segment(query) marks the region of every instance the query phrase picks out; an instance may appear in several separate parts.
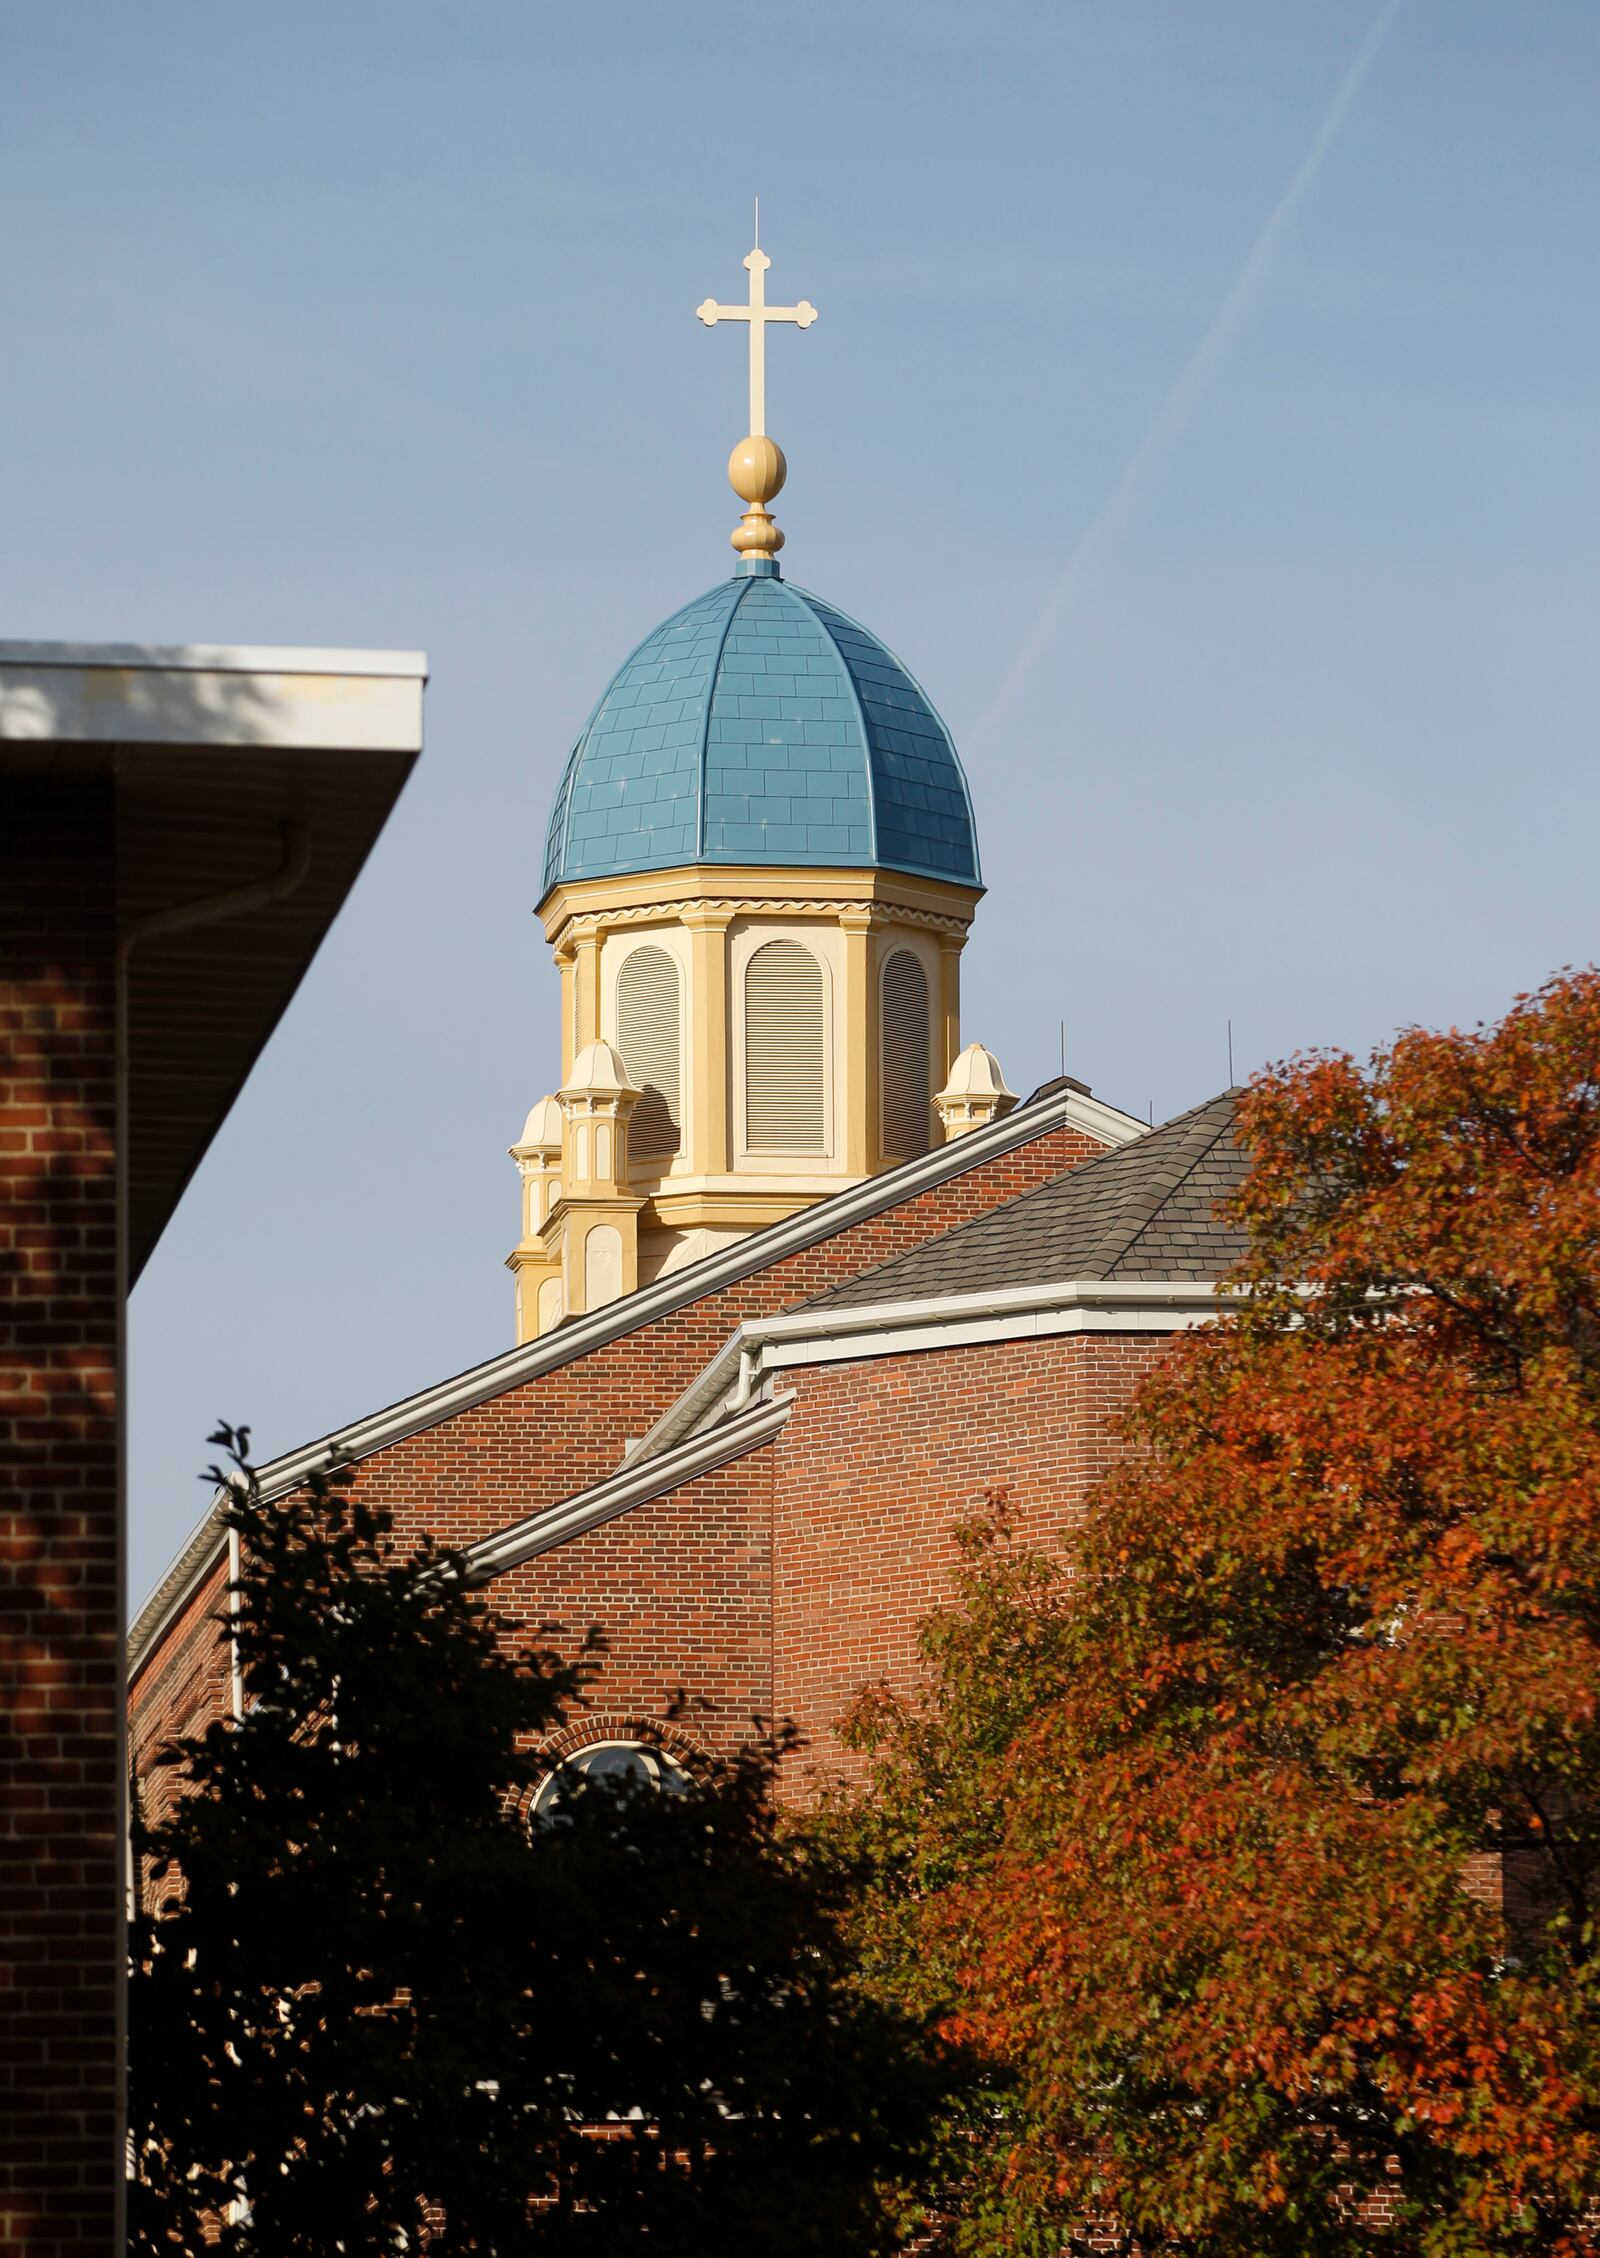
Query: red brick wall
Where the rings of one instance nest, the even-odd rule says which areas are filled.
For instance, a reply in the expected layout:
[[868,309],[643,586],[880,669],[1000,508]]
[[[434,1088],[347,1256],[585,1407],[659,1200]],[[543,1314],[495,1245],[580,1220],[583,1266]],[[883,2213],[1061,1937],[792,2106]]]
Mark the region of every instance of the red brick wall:
[[1004,1488],[1019,1537],[1051,1546],[1081,1512],[1087,1492],[1116,1456],[1115,1420],[1167,1337],[1094,1333],[950,1349],[798,1369],[783,1376],[799,1398],[770,1455],[774,1457],[774,1704],[808,1736],[799,1777],[849,1774],[855,1766],[832,1730],[863,1686],[882,1682],[904,1695],[915,1686],[917,1626],[947,1595],[956,1556],[951,1531],[981,1508],[988,1492]]
[[[448,1541],[470,1542],[574,1493],[617,1468],[625,1441],[646,1431],[743,1320],[784,1308],[1025,1191],[1105,1149],[1075,1129],[1058,1128],[711,1295],[364,1460],[357,1475],[363,1494],[392,1508],[402,1529],[424,1527]],[[145,1657],[134,1686],[135,1737],[141,1776],[153,1749],[197,1709],[199,1679],[208,1673],[218,1699],[226,1669],[206,1618],[218,1605],[215,1591]],[[626,1606],[632,1554],[616,1551],[617,1576],[594,1615],[604,1622]],[[530,1599],[534,1611],[558,1616],[574,1601]],[[496,1597],[526,1588],[513,1580],[496,1587]],[[634,1513],[625,1524],[630,1536],[641,1517]]]
[[603,1629],[608,1647],[587,1710],[575,1714],[562,1748],[594,1738],[631,1737],[640,1725],[659,1726],[676,1712],[682,1745],[726,1755],[751,1736],[753,1720],[772,1715],[772,1454],[762,1450],[708,1475],[680,1492],[651,1502],[496,1579],[487,1594],[497,1607],[530,1627],[559,1623],[563,1633],[547,1643],[571,1654],[591,1624]]
[[115,873],[111,787],[7,788],[0,814],[0,1224],[0,1456],[6,1509],[0,1519],[0,2252],[55,2258],[112,2248],[120,2167],[114,2136],[123,1894],[118,1829],[120,1628],[116,1400],[118,1346],[115,1155]]
[[808,1746],[788,1776],[793,1793],[854,1768],[832,1729],[862,1687],[883,1682],[906,1694],[915,1686],[917,1626],[947,1596],[956,1555],[951,1533],[997,1487],[1006,1489],[1019,1537],[1046,1545],[1059,1540],[1118,1451],[1114,1422],[1167,1337],[1100,1333],[950,1349],[797,1369],[782,1376],[798,1400],[777,1442],[529,1562],[489,1587],[497,1604],[527,1623],[556,1616],[574,1639],[593,1621],[606,1627],[612,1644],[578,1740],[662,1718],[675,1692],[689,1697],[680,1722],[691,1743],[725,1753],[747,1733],[752,1715],[798,1725]]

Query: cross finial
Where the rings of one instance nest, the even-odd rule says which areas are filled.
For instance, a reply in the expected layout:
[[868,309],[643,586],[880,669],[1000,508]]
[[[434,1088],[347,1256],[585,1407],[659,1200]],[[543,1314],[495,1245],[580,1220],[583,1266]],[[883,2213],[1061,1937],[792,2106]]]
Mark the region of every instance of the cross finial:
[[806,329],[817,319],[817,310],[805,299],[793,306],[767,306],[765,298],[765,276],[772,263],[757,243],[743,263],[750,277],[747,305],[726,305],[708,297],[695,311],[708,328],[723,320],[746,321],[749,335],[749,432],[730,458],[729,477],[735,491],[748,506],[741,524],[729,538],[741,555],[773,557],[784,538],[764,506],[782,489],[787,470],[783,453],[765,433],[765,329],[770,322],[787,322]]

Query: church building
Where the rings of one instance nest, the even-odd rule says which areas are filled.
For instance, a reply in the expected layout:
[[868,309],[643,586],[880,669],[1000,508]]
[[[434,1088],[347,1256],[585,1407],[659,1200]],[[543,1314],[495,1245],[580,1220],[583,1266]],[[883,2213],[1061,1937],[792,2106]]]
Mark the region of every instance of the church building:
[[[1154,1130],[1064,1076],[1018,1104],[991,1052],[961,1039],[960,959],[982,892],[973,800],[950,734],[918,681],[867,627],[783,577],[772,504],[787,472],[763,418],[766,326],[811,324],[811,305],[768,306],[759,247],[743,305],[702,304],[701,321],[745,323],[750,357],[750,425],[728,468],[743,509],[732,576],[671,615],[623,661],[581,732],[555,788],[538,913],[560,977],[560,1086],[534,1103],[511,1154],[521,1183],[511,1349],[272,1462],[261,1476],[269,1498],[336,1464],[399,1525],[459,1547],[502,1611],[528,1626],[603,1627],[609,1648],[590,1706],[550,1748],[551,1762],[653,1770],[748,1738],[753,1719],[794,1720],[807,1740],[794,1787],[848,1765],[834,1727],[862,1686],[912,1682],[916,1625],[947,1591],[955,1526],[1001,1490],[1022,1533],[1046,1542],[1066,1527],[1115,1451],[1114,1419],[1173,1331],[1207,1319],[1237,1243],[1215,1209],[1242,1173],[1231,1092]],[[212,1510],[140,1614],[130,1641],[136,1767],[234,1699],[216,1626],[228,1577],[228,1537]]]

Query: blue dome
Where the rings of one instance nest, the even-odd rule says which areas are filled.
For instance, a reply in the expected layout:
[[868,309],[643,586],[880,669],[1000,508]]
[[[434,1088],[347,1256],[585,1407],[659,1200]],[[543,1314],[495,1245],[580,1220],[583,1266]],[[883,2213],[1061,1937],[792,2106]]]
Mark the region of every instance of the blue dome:
[[912,676],[874,636],[811,594],[747,568],[664,621],[620,668],[577,741],[557,792],[548,835],[544,886],[696,863],[887,868],[976,887],[981,884],[974,824],[964,775],[947,729]]

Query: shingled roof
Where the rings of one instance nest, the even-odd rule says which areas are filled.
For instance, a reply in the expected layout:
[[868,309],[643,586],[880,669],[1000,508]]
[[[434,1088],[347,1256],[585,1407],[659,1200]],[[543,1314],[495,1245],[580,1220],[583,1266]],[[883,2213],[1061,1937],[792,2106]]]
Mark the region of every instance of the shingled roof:
[[1050,1182],[817,1295],[801,1306],[830,1308],[927,1299],[952,1294],[1088,1279],[1204,1280],[1222,1276],[1244,1251],[1244,1233],[1216,1215],[1217,1204],[1239,1189],[1250,1163],[1235,1137],[1236,1088],[1168,1122],[1134,1143],[1092,1159]]

